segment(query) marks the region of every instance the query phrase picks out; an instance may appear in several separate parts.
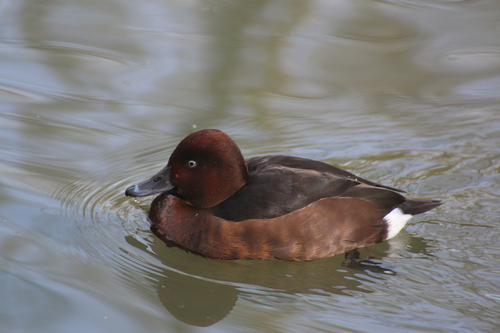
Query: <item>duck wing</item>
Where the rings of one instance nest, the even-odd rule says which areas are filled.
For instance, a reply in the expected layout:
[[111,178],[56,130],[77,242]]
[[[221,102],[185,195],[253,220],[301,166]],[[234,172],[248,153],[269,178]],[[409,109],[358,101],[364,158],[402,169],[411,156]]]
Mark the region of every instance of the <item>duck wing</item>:
[[278,217],[300,209],[322,198],[339,197],[349,197],[363,199],[371,203],[380,210],[383,217],[395,207],[404,203],[406,199],[399,192],[403,191],[366,180],[344,170],[322,162],[288,156],[271,155],[251,158],[246,160],[249,176],[246,185],[229,198],[217,206],[212,208],[215,216],[232,221],[242,221],[248,219],[266,219]]

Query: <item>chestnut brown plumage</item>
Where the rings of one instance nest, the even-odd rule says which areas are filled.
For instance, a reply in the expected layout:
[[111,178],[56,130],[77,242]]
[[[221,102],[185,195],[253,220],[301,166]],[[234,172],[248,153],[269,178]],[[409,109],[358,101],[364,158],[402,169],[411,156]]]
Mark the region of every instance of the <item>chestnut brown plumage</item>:
[[151,230],[169,246],[176,246],[196,254],[215,259],[247,259],[305,261],[334,255],[383,241],[395,235],[412,215],[423,213],[442,204],[437,200],[414,200],[405,198],[400,190],[372,182],[325,163],[289,156],[262,156],[244,160],[238,147],[226,134],[217,130],[203,130],[191,134],[181,141],[172,154],[166,167],[150,180],[127,189],[126,195],[141,196],[161,193],[152,203],[148,217],[151,223]]
[[[230,221],[214,216],[210,209],[195,207],[176,197],[168,194],[162,194],[153,201],[149,215],[154,233],[169,245],[180,247],[190,252],[211,258],[224,259],[259,259],[270,260],[274,259],[306,261],[330,256],[383,241],[386,228],[382,214],[371,204],[363,200],[350,198],[323,198],[303,208],[279,217],[268,219],[249,219],[238,222]],[[334,213],[335,219],[330,218]]]

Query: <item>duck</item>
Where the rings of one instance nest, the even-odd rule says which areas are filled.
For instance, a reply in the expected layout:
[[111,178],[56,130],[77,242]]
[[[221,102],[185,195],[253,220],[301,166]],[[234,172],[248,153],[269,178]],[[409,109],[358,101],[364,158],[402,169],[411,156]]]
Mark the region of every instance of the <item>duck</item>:
[[441,205],[442,201],[427,199],[409,199],[402,195],[403,190],[379,184],[362,178],[342,169],[320,161],[284,155],[270,155],[253,157],[245,159],[235,142],[225,133],[216,129],[203,129],[190,134],[179,143],[172,153],[165,167],[148,180],[127,188],[125,196],[141,197],[159,194],[151,203],[148,217],[152,232],[170,247],[176,247],[207,258],[225,260],[265,260],[308,261],[337,255],[391,239],[398,234],[412,216],[426,212]]

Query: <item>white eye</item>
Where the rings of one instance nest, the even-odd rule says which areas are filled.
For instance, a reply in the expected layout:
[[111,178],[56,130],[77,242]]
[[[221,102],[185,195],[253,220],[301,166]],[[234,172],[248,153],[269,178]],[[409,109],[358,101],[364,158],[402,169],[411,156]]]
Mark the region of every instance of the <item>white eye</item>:
[[190,160],[186,162],[186,166],[190,169],[192,169],[196,167],[197,166],[197,162],[193,160]]

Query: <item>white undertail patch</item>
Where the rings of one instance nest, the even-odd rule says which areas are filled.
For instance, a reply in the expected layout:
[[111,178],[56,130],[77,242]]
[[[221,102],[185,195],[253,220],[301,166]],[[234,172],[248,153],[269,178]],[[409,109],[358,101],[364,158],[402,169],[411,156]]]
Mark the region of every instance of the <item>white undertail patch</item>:
[[400,208],[395,208],[383,218],[387,223],[387,235],[386,240],[396,236],[405,225],[406,223],[412,216],[411,214],[404,214]]

